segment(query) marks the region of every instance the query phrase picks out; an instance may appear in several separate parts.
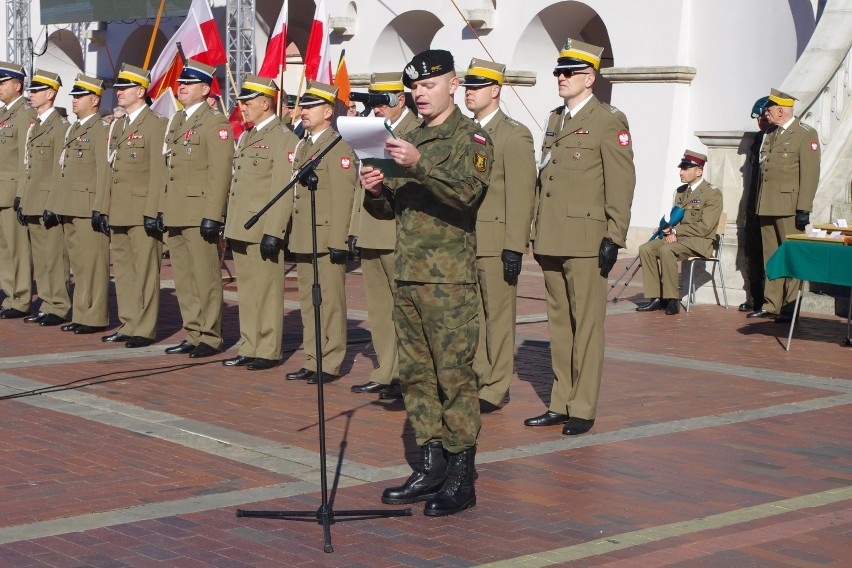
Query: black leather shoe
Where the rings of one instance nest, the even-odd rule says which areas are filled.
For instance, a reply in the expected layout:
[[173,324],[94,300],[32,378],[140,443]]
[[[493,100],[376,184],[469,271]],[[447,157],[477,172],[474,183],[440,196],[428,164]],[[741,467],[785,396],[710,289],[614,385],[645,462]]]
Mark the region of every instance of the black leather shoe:
[[421,447],[421,456],[419,464],[415,466],[414,471],[403,485],[385,489],[380,500],[386,504],[408,504],[431,499],[435,497],[446,481],[447,473],[447,463],[441,442],[437,440]]
[[276,360],[272,360],[261,358],[256,358],[255,360],[247,365],[247,369],[252,370],[265,370],[270,369],[276,366],[278,362]]
[[357,385],[353,385],[350,390],[354,393],[376,393],[381,392],[389,388],[389,385],[382,384],[371,381],[366,383]]
[[679,299],[667,299],[667,304],[665,310],[666,315],[675,315],[679,313],[680,303]]
[[[323,384],[327,384],[336,381],[340,376],[328,373],[322,372],[322,380]],[[318,375],[314,372],[313,376],[307,379],[307,383],[312,385],[317,384],[318,380]]]
[[563,435],[577,435],[586,433],[594,426],[594,420],[589,420],[572,417],[565,423],[562,432]]
[[125,342],[131,337],[119,332],[116,332],[112,334],[101,338],[102,342]]
[[243,366],[247,365],[256,359],[252,357],[241,356],[243,355],[238,355],[235,357],[223,360],[222,363],[223,366]]
[[774,319],[775,323],[790,323],[792,320],[792,314],[783,312]]
[[150,346],[154,342],[153,339],[148,338],[139,336],[131,336],[126,339],[125,344],[125,348],[138,348]]
[[60,330],[64,332],[74,332],[79,326],[80,328],[80,324],[75,323],[71,323],[60,326]]
[[39,323],[48,315],[44,313],[40,312],[32,316],[25,317],[23,321],[27,323]]
[[500,410],[501,407],[494,404],[486,400],[479,399],[479,408],[481,414],[488,414]]
[[189,358],[201,358],[216,355],[219,351],[215,348],[205,343],[200,343],[192,349],[189,353]]
[[754,304],[753,299],[749,298],[745,302],[739,305],[738,311],[743,312],[753,312],[755,307]]
[[776,318],[776,314],[764,309],[762,309],[757,311],[750,313],[745,317],[750,318],[767,318],[772,319]]
[[403,397],[401,387],[399,383],[391,383],[388,388],[384,390],[379,393],[379,400],[402,399]]
[[178,345],[170,347],[164,350],[166,354],[184,354],[192,352],[197,346],[185,340]]
[[99,326],[91,326],[79,324],[74,331],[75,334],[91,334],[101,332],[105,330],[105,327]]
[[40,326],[56,326],[62,324],[67,320],[55,314],[47,314],[38,322]]
[[535,417],[529,418],[524,421],[524,425],[537,427],[538,426],[549,426],[566,423],[569,419],[569,415],[553,412],[548,410],[545,413]]
[[304,380],[312,378],[315,374],[315,372],[302,367],[300,370],[293,372],[287,373],[284,377],[288,380]]
[[28,312],[21,311],[14,308],[8,308],[0,311],[0,319],[15,319],[27,317]]
[[659,298],[655,298],[650,301],[644,304],[638,305],[635,311],[642,312],[660,310],[665,308],[666,306],[665,302]]

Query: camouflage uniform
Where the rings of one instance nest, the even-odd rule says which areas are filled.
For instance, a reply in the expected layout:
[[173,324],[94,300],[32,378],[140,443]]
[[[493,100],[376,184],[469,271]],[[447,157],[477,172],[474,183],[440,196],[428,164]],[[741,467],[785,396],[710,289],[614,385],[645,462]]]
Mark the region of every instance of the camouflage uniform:
[[400,381],[409,418],[420,446],[439,440],[451,455],[475,447],[480,427],[477,381],[472,369],[479,331],[475,225],[477,208],[487,188],[493,157],[493,150],[489,137],[456,109],[441,125],[414,129],[401,137],[417,147],[421,154],[419,161],[408,170],[412,178],[386,178],[381,196],[366,195],[364,205],[377,218],[391,218],[395,213],[397,225],[396,274],[397,285],[394,304],[394,321],[398,336]]

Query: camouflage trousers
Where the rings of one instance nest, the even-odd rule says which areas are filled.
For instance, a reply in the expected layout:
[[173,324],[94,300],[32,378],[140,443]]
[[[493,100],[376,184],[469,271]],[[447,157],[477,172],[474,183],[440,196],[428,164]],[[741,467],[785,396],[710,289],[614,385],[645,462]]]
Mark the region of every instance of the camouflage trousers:
[[480,430],[480,421],[477,380],[472,368],[479,332],[479,300],[475,284],[437,284],[398,282],[394,299],[394,322],[398,337],[399,373],[405,406],[416,437],[417,444],[421,446],[434,441],[441,441],[444,448],[452,454],[474,447]]

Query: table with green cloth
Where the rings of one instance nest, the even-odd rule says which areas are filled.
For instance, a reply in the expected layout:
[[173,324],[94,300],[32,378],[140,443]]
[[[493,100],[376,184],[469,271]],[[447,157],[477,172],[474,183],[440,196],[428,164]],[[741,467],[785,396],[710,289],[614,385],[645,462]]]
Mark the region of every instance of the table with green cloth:
[[[767,262],[766,267],[767,278],[774,279],[786,277],[799,279],[803,282],[810,281],[852,287],[852,246],[847,246],[837,243],[822,243],[814,241],[789,240],[784,242]],[[800,284],[789,332],[786,350],[790,350],[790,343],[797,316],[802,287]],[[850,304],[847,325],[846,345],[850,345],[850,321],[852,321],[852,290],[850,290]]]

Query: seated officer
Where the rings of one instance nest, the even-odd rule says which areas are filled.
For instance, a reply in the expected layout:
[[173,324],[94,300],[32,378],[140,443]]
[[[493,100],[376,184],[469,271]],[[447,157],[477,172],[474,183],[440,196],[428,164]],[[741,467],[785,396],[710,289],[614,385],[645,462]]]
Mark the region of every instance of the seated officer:
[[712,244],[722,210],[723,199],[720,190],[703,179],[703,169],[707,159],[705,155],[686,150],[680,164],[680,179],[684,184],[677,189],[674,204],[684,209],[684,217],[678,226],[663,229],[663,239],[654,239],[640,246],[639,251],[643,273],[644,296],[651,301],[637,307],[635,311],[649,311],[664,309],[667,315],[673,315],[679,312],[680,298],[677,261],[693,256],[712,257]]

